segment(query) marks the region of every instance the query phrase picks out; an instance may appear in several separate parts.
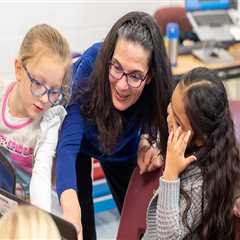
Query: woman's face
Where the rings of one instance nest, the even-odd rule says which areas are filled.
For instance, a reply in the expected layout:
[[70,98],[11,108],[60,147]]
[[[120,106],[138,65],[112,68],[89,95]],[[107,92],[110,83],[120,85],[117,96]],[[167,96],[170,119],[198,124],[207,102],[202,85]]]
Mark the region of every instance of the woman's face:
[[[18,103],[16,115],[23,117],[29,117],[35,119],[39,117],[52,105],[49,101],[48,94],[47,92],[41,96],[34,95],[34,93],[40,91],[37,89],[53,89],[55,94],[55,90],[59,90],[61,88],[66,69],[66,64],[58,57],[41,56],[38,58],[33,58],[32,60],[25,64],[18,60],[16,60],[15,66],[17,83],[15,96],[19,99]],[[32,81],[32,80],[34,80],[34,85]],[[56,95],[52,95],[53,97]]]
[[[123,111],[135,104],[141,95],[145,85],[149,83],[151,79],[148,73],[149,69],[149,52],[145,50],[142,46],[136,43],[119,38],[117,42],[109,69],[109,77],[111,92],[112,99],[114,107],[119,111]],[[123,74],[121,77],[121,72]]]

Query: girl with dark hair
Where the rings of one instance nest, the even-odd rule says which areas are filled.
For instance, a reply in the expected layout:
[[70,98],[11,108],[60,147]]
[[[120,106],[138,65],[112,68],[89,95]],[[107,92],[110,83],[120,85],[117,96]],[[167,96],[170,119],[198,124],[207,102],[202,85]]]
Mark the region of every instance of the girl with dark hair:
[[233,207],[237,185],[240,180],[240,160],[239,151],[234,132],[233,122],[231,117],[227,95],[223,84],[215,75],[215,74],[206,68],[196,68],[187,74],[177,85],[173,93],[168,109],[168,124],[169,134],[164,172],[160,180],[159,187],[149,204],[147,215],[147,229],[143,239],[219,239],[230,240],[234,239]]
[[[84,53],[80,60],[74,65],[74,81],[73,98],[67,109],[67,115],[62,128],[57,153],[57,189],[65,218],[75,224],[81,237],[81,228],[83,227],[83,239],[96,239],[92,194],[91,165],[91,157],[98,159],[102,167],[119,211],[121,211],[130,176],[137,163],[137,155],[140,138],[140,134],[144,133],[148,135],[150,144],[155,140],[164,156],[168,134],[167,129],[167,108],[171,94],[171,71],[158,25],[149,14],[141,12],[131,12],[122,17],[115,23],[102,44],[96,44]],[[145,164],[145,170],[150,170],[154,168],[156,157],[150,157],[151,161]]]

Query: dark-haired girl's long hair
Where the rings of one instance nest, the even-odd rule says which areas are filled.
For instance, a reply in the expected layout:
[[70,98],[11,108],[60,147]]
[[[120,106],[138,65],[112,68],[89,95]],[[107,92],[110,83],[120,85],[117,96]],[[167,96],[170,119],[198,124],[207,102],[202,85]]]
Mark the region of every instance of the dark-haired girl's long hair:
[[149,74],[151,77],[151,82],[145,86],[141,96],[137,102],[138,110],[138,126],[142,128],[144,132],[149,134],[151,139],[160,139],[160,145],[163,153],[165,153],[168,133],[167,128],[167,106],[169,102],[172,90],[171,77],[171,68],[166,54],[162,36],[161,36],[159,28],[157,24],[150,15],[142,12],[130,12],[118,20],[107,35],[99,52],[90,80],[88,88],[83,91],[79,92],[79,96],[81,103],[81,109],[84,116],[97,125],[99,135],[99,139],[104,152],[111,153],[116,145],[118,140],[122,133],[124,126],[123,113],[114,108],[112,100],[109,79],[109,63],[111,60],[115,49],[116,43],[118,39],[123,39],[132,43],[136,43],[143,47],[149,55]]
[[239,150],[234,130],[234,126],[229,108],[229,104],[225,88],[221,80],[218,79],[213,72],[205,68],[197,68],[187,74],[180,84],[186,89],[185,100],[185,107],[186,113],[190,121],[194,134],[204,142],[204,146],[199,149],[198,156],[198,161],[195,162],[201,169],[203,177],[203,186],[202,191],[203,195],[203,206],[202,219],[200,224],[196,230],[201,239],[213,239],[230,240],[234,239],[234,225],[232,212],[234,203],[234,194],[237,190],[238,181],[240,181],[240,161]]

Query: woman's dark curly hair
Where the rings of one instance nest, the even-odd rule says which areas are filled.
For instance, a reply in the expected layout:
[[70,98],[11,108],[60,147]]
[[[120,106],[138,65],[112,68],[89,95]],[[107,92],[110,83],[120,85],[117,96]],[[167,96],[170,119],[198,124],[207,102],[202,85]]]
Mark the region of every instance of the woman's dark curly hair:
[[213,239],[230,240],[234,239],[234,226],[232,213],[234,201],[234,193],[238,190],[237,185],[240,180],[240,161],[239,150],[234,130],[234,126],[229,107],[229,103],[224,85],[220,79],[218,79],[215,73],[206,68],[196,68],[187,74],[180,82],[180,86],[184,87],[185,91],[184,102],[185,100],[185,110],[193,130],[195,136],[203,140],[204,144],[200,149],[198,153],[198,161],[195,162],[201,169],[203,177],[203,185],[202,190],[203,196],[202,219],[200,224],[196,230],[201,239]]

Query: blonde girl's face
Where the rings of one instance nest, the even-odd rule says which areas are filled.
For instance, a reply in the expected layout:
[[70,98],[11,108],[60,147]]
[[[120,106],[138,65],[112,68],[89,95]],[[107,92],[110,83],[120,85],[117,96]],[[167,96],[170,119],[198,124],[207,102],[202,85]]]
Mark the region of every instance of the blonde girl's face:
[[24,64],[18,58],[15,63],[15,68],[17,84],[16,88],[17,102],[15,98],[15,104],[19,104],[17,108],[22,112],[17,114],[34,119],[41,117],[44,112],[52,105],[49,101],[47,93],[42,96],[36,96],[32,94],[31,85],[31,78],[44,85],[48,89],[60,89],[62,86],[63,78],[64,78],[67,66],[65,62],[64,62],[58,57],[42,55],[43,56],[33,58]]

